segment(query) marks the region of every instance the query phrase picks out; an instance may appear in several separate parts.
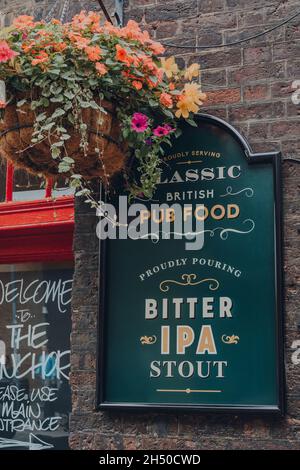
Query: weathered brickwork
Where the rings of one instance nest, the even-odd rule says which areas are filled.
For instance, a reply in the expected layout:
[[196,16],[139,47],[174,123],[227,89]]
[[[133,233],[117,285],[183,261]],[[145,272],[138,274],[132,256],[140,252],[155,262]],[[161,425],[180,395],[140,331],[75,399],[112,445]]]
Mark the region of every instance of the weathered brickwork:
[[[284,181],[284,251],[286,322],[285,334],[287,397],[287,413],[285,419],[205,414],[163,413],[95,412],[96,358],[98,291],[98,242],[95,234],[96,218],[86,204],[76,201],[76,226],[74,243],[75,257],[75,272],[73,297],[72,362],[71,382],[73,397],[73,412],[71,418],[70,446],[74,449],[300,449],[300,366],[291,363],[292,342],[300,337],[299,323],[300,241],[299,199],[300,165],[287,161],[283,163]],[[291,100],[293,80],[300,80],[300,17],[285,26],[257,39],[227,48],[214,48],[202,50],[167,48],[167,54],[175,54],[181,63],[199,62],[202,67],[202,84],[209,97],[204,111],[222,117],[238,128],[249,139],[255,151],[281,150],[285,158],[291,157],[300,158],[300,110]],[[271,27],[299,9],[299,0],[125,0],[126,19],[135,19],[157,39],[174,45],[211,46],[239,40]],[[0,18],[1,25],[8,24],[14,12],[30,13],[34,11],[37,16],[50,9],[54,1],[36,0],[2,0],[0,10],[5,13]],[[80,11],[80,2],[87,8],[98,8],[96,1],[73,1],[72,11]]]
[[[85,205],[78,203],[76,209],[76,232],[74,245],[76,258],[75,282],[73,299],[72,368],[73,407],[70,442],[73,449],[300,449],[300,367],[291,363],[291,346],[294,339],[300,339],[300,331],[296,328],[299,321],[300,240],[299,199],[300,165],[286,161],[283,165],[284,176],[285,268],[286,332],[285,337],[287,392],[287,414],[284,419],[203,414],[183,414],[111,412],[100,413],[94,411],[95,388],[95,368],[98,264],[97,243],[95,236],[95,218]],[[237,127],[249,139],[255,151],[282,150],[284,157],[300,157],[300,110],[291,100],[293,80],[300,79],[299,49],[300,45],[299,19],[267,35],[243,44],[225,48],[218,48],[199,51],[168,47],[167,54],[174,54],[185,64],[197,61],[202,65],[202,84],[209,97],[204,111],[222,117]],[[172,1],[152,0],[126,0],[126,17],[137,20],[159,40],[177,45],[216,45],[237,40],[269,28],[293,13],[299,6],[298,1],[246,0],[176,0]]]

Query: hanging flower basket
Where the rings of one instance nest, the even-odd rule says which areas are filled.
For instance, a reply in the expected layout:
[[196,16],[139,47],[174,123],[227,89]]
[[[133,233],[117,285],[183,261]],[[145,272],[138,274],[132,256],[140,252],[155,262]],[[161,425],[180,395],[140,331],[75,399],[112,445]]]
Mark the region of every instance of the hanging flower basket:
[[[82,113],[82,122],[86,127],[87,142],[85,151],[80,147],[81,137],[80,133],[69,124],[65,125],[70,138],[64,142],[64,153],[72,160],[72,169],[63,173],[69,177],[72,173],[79,174],[86,180],[100,177],[104,180],[124,168],[126,156],[126,144],[122,142],[120,124],[115,111],[115,107],[105,100],[102,104],[105,114],[91,108],[85,109]],[[54,178],[60,174],[59,169],[60,159],[53,159],[51,152],[51,144],[47,139],[32,146],[32,141],[36,117],[27,99],[23,105],[18,107],[15,101],[6,106],[3,119],[0,123],[0,143],[1,153],[5,158],[13,163],[16,167],[23,168],[32,173]],[[55,106],[52,105],[44,110],[48,116],[55,112]],[[15,96],[23,101],[26,95],[20,93]]]
[[[184,118],[194,126],[193,116],[199,109],[205,96],[201,91],[199,83],[199,64],[192,64],[185,70],[180,70],[173,57],[160,59],[159,55],[164,53],[163,45],[152,40],[147,32],[142,32],[136,22],[130,20],[125,28],[117,28],[109,23],[101,24],[99,14],[82,12],[66,25],[57,20],[36,22],[29,16],[19,16],[11,26],[0,33],[0,105],[2,117],[0,124],[0,154],[17,166],[47,177],[65,176],[72,187],[89,196],[85,181],[99,176],[107,186],[112,176],[122,170],[125,176],[128,189],[132,196],[142,193],[147,197],[151,197],[159,178],[163,144],[170,143],[173,135],[180,135],[177,126],[178,119]],[[128,156],[133,154],[135,158],[134,176],[129,172],[126,164]]]

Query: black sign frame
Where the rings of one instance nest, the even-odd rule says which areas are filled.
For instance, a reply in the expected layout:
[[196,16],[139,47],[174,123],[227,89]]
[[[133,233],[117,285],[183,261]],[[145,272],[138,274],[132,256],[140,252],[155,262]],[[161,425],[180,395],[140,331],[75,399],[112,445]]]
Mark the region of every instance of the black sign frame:
[[278,401],[278,406],[256,405],[247,406],[241,405],[200,405],[164,403],[113,403],[105,401],[103,384],[105,379],[106,358],[105,353],[105,332],[107,305],[106,294],[106,275],[107,264],[106,251],[107,241],[99,241],[99,301],[97,331],[97,352],[96,369],[97,373],[96,392],[96,411],[111,410],[163,411],[178,412],[204,412],[246,414],[268,414],[284,416],[286,409],[285,384],[284,349],[284,282],[283,259],[283,218],[282,189],[281,152],[277,151],[260,153],[253,152],[249,143],[241,133],[231,125],[222,119],[208,114],[199,114],[194,118],[197,123],[204,122],[216,125],[228,132],[241,146],[248,164],[272,164],[274,179],[274,243],[276,302],[275,320],[276,330],[276,371],[279,396]]

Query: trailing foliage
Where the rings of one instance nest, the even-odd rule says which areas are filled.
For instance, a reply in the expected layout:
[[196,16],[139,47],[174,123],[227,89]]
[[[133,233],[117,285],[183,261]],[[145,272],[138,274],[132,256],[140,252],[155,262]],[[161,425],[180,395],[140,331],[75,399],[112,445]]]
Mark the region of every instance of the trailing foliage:
[[[159,177],[163,144],[170,144],[171,136],[177,132],[177,120],[182,117],[193,125],[193,114],[197,112],[205,97],[198,85],[199,65],[193,64],[185,70],[180,70],[173,57],[159,59],[164,52],[163,45],[152,40],[147,32],[142,32],[136,22],[130,20],[125,28],[117,28],[107,22],[102,25],[98,14],[93,12],[82,12],[73,18],[72,23],[64,24],[55,19],[49,23],[33,21],[33,17],[21,16],[16,19],[11,27],[1,33],[0,48],[0,78],[6,84],[6,96],[2,96],[0,103],[1,110],[18,95],[24,93],[24,98],[17,103],[20,114],[24,105],[29,103],[36,115],[32,140],[32,147],[46,140],[50,143],[52,157],[57,163],[59,173],[68,175],[71,187],[79,188],[83,186],[83,179],[78,172],[74,175],[74,159],[67,154],[66,143],[71,137],[69,129],[76,130],[80,136],[80,147],[84,155],[88,150],[88,128],[82,117],[85,109],[97,110],[103,117],[107,112],[102,105],[103,100],[113,103],[120,123],[122,139],[127,143],[129,151],[134,151],[138,164],[134,179],[127,173],[128,189],[133,196],[141,193],[150,199]],[[101,149],[95,149],[101,159]]]

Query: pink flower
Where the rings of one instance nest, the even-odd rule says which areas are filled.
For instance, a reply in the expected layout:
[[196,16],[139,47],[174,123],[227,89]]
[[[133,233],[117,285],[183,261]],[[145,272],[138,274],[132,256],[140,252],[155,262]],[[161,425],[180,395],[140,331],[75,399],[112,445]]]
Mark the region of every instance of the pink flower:
[[0,109],[4,109],[6,106],[6,102],[5,102],[1,100],[0,101]]
[[162,137],[170,134],[173,130],[173,129],[170,125],[166,124],[163,126],[159,126],[154,129],[153,134],[158,137]]
[[175,130],[175,129],[170,126],[171,125],[166,124],[163,126],[168,132],[169,133],[170,133]]
[[2,62],[6,62],[17,55],[17,53],[11,49],[6,41],[1,41],[0,44],[0,63]]
[[131,128],[135,131],[139,133],[145,132],[147,130],[148,126],[148,117],[145,115],[141,113],[134,113],[131,122]]

